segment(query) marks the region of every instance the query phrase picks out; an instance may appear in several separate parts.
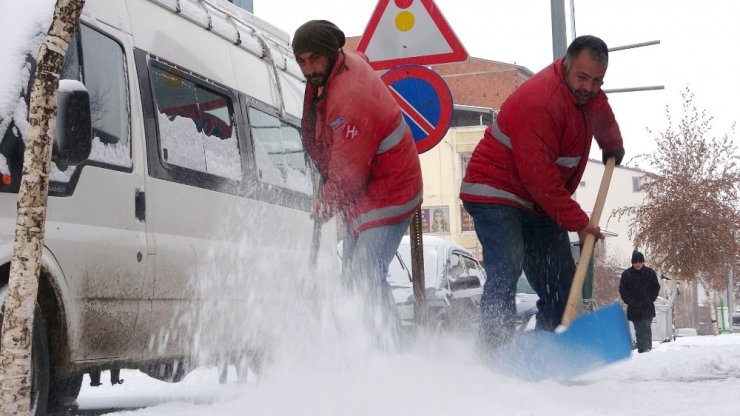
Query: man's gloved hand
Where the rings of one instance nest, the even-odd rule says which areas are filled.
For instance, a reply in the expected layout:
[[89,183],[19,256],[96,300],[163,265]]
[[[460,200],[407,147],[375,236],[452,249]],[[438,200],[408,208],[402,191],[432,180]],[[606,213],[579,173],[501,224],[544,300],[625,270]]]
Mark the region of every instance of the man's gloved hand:
[[611,156],[615,158],[616,165],[620,165],[625,153],[624,147],[622,147],[617,150],[613,151],[605,151],[607,150],[602,151],[602,160],[605,165],[607,161]]

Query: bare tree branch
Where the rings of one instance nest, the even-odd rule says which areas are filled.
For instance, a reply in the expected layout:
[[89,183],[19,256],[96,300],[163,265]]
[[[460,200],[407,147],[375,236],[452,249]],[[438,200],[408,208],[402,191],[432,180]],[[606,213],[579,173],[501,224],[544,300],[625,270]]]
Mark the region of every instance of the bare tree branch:
[[712,118],[695,106],[693,94],[688,87],[682,92],[683,102],[680,122],[676,126],[667,107],[666,112],[669,124],[666,130],[656,135],[657,152],[638,156],[656,169],[656,176],[646,178],[642,186],[647,195],[645,205],[617,209],[616,214],[621,217],[626,216],[631,219],[629,234],[637,246],[644,248],[662,271],[689,281],[701,281],[714,290],[723,290],[727,285],[727,269],[738,254],[738,240],[732,232],[740,228],[740,169],[738,152],[731,139],[734,132],[734,124],[729,133],[717,138],[710,135]]

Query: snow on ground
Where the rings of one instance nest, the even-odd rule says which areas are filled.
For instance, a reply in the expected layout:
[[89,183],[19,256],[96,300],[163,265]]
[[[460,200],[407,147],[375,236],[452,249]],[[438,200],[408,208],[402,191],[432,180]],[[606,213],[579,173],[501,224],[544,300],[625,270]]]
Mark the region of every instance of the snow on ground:
[[649,354],[634,354],[628,359],[564,383],[549,381],[532,383],[500,375],[481,364],[474,353],[471,340],[458,337],[429,340],[408,353],[397,355],[371,354],[356,363],[338,359],[336,365],[328,365],[325,359],[273,368],[259,378],[252,377],[243,384],[238,384],[233,370],[226,384],[220,386],[216,368],[198,368],[177,385],[160,382],[135,371],[123,371],[124,385],[89,388],[87,377],[79,398],[80,409],[135,409],[111,414],[136,416],[145,415],[262,415],[266,416],[291,415],[369,415],[514,415],[518,416],[641,415],[668,414],[672,416],[706,414],[714,415],[740,415],[740,333],[717,336],[686,337],[670,343],[656,344]]

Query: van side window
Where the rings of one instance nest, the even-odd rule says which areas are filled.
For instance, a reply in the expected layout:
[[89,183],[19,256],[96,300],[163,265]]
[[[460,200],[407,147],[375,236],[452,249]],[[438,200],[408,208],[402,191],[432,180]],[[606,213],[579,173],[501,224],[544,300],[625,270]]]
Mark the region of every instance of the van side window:
[[307,162],[307,157],[298,128],[283,122],[276,117],[254,108],[250,107],[248,113],[251,134],[254,145],[255,162],[259,178],[262,182],[286,188],[309,195],[313,193],[312,173]]
[[[109,38],[85,26],[81,26],[82,56],[84,82],[90,94],[93,133],[94,137],[90,160],[122,167],[132,167],[129,121],[128,89],[126,79],[126,70],[123,52],[120,45]],[[84,59],[87,55],[92,59]]]
[[[89,92],[93,133],[92,149],[88,161],[92,164],[107,166],[127,170],[132,168],[129,107],[125,57],[121,46],[114,40],[84,25],[80,25],[73,38],[68,49],[62,71],[62,78],[81,80]],[[52,165],[51,181],[62,183],[69,182],[77,167],[69,167],[63,171]],[[90,59],[84,60],[88,55]]]
[[210,174],[241,182],[242,176],[241,157],[234,120],[232,103],[230,98],[199,85],[174,73],[158,67],[150,66],[150,78],[156,107],[159,138],[159,152],[162,161],[171,166],[176,166]]

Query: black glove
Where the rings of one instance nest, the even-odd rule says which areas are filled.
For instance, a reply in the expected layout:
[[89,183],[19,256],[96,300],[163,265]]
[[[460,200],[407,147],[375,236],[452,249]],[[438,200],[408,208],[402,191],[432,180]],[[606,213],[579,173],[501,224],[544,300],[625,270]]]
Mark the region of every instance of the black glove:
[[603,150],[602,153],[602,160],[605,165],[607,161],[611,156],[615,158],[616,165],[620,165],[625,153],[624,147],[622,147],[617,150],[613,151],[609,151]]

